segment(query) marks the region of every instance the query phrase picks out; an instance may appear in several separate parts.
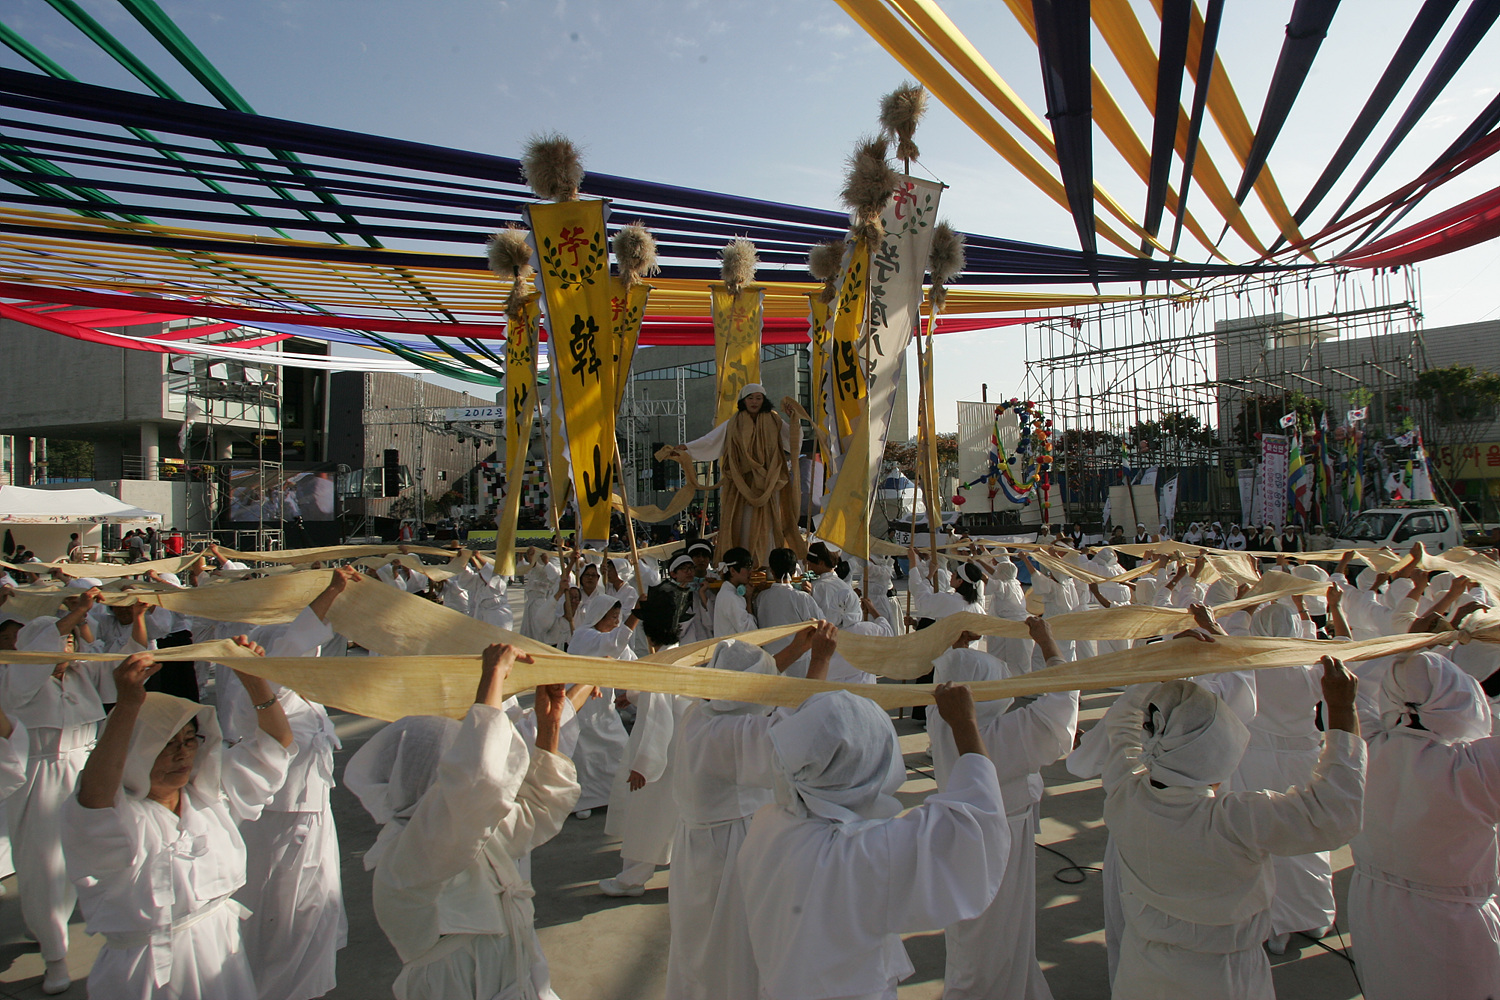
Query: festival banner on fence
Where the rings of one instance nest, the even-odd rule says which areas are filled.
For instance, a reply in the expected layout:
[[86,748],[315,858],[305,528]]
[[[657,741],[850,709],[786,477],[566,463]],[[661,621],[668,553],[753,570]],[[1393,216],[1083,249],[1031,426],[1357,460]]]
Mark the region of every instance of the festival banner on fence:
[[736,410],[740,392],[746,384],[760,383],[760,362],[765,290],[763,286],[746,285],[733,293],[724,283],[709,284],[715,341],[716,372],[718,392],[715,426],[730,419]]
[[1257,471],[1255,491],[1255,523],[1261,525],[1270,524],[1279,529],[1284,524],[1288,498],[1288,464],[1290,445],[1289,439],[1284,435],[1262,434],[1261,439],[1261,459]]
[[549,376],[558,388],[582,538],[606,539],[610,536],[611,495],[615,446],[613,408],[615,381],[608,245],[606,235],[607,201],[594,199],[522,206],[535,254],[536,279],[541,288],[553,363]]
[[506,433],[506,490],[503,515],[498,524],[495,571],[503,576],[515,574],[515,541],[521,497],[524,491],[524,472],[530,438],[536,412],[536,378],[539,313],[537,306],[538,294],[532,293],[514,304],[507,318],[505,367]]
[[843,270],[834,312],[831,346],[832,406],[835,418],[835,432],[832,436],[842,441],[854,429],[860,418],[861,400],[867,396],[866,378],[859,354],[866,309],[866,293],[871,254],[870,248],[862,242],[855,242],[846,250]]
[[1255,512],[1254,505],[1256,473],[1254,469],[1245,468],[1237,470],[1237,477],[1241,511],[1241,522],[1247,529],[1253,526],[1258,529],[1259,525],[1255,522]]

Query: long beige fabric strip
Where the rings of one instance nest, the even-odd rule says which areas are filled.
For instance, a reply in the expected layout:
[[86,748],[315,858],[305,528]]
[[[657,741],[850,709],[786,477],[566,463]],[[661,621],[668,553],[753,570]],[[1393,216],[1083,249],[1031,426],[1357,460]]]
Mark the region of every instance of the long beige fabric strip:
[[1043,550],[1038,549],[1029,553],[1029,557],[1054,574],[1062,574],[1071,576],[1090,584],[1124,583],[1154,571],[1156,567],[1152,565],[1144,565],[1114,576],[1107,576],[1069,562]]
[[[312,701],[368,717],[391,721],[406,715],[428,714],[461,717],[472,702],[479,669],[478,655],[404,656],[357,658],[257,658],[226,641],[171,649],[172,658],[218,661],[291,688]],[[1290,639],[1219,638],[1214,644],[1180,639],[1064,664],[1005,680],[970,685],[976,698],[984,700],[1072,690],[1092,690],[1235,670],[1310,664],[1326,653],[1347,661],[1372,659],[1462,640],[1462,633],[1422,633],[1346,643]],[[887,709],[933,702],[933,684],[851,685],[647,662],[570,656],[556,652],[534,654],[535,664],[517,664],[505,686],[513,694],[543,683],[574,683],[793,707],[818,691],[844,689],[869,698]],[[58,654],[5,653],[8,662],[53,662]],[[81,654],[72,659],[120,659],[100,654]]]
[[91,578],[106,580],[141,575],[151,571],[178,574],[185,572],[201,559],[200,555],[194,554],[156,560],[125,564],[105,562],[71,563],[62,560],[46,563],[36,563],[16,564],[0,561],[0,567],[28,573],[38,573],[58,570],[65,576],[72,578]]
[[[556,653],[549,646],[487,624],[367,577],[351,583],[331,608],[330,623],[337,631],[379,656],[477,653],[489,644],[504,641],[536,653]],[[332,571],[310,570],[192,590],[110,596],[111,603],[127,603],[136,599],[185,614],[218,620],[262,625],[291,621],[327,586]],[[939,620],[927,629],[891,638],[841,633],[840,652],[858,669],[892,679],[911,679],[929,672],[932,660],[965,632],[1023,639],[1029,635],[1025,623],[965,612]],[[1074,612],[1048,620],[1059,639],[1139,639],[1177,632],[1193,625],[1189,611],[1123,604],[1114,608]],[[1315,582],[1277,572],[1268,575],[1276,585],[1258,597],[1228,602],[1217,610],[1225,612],[1320,588]],[[716,639],[659,652],[648,658],[659,663],[701,663],[710,658]],[[798,631],[801,625],[758,630],[753,641],[762,644]]]

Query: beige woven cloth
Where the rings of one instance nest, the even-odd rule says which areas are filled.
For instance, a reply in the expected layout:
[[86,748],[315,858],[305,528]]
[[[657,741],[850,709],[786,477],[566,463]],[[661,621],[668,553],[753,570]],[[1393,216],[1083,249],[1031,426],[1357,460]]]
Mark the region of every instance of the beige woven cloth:
[[[258,658],[226,640],[172,649],[172,658],[218,661],[289,687],[310,700],[367,717],[390,721],[407,715],[426,714],[462,717],[472,703],[481,666],[479,655],[383,656],[360,658]],[[1465,640],[1467,633],[1397,635],[1351,643],[1304,640],[1221,637],[1213,644],[1182,638],[1063,664],[1005,680],[970,684],[976,699],[987,700],[1061,691],[1098,689],[1219,672],[1306,664],[1327,653],[1352,662]],[[889,708],[933,703],[934,684],[850,685],[659,663],[572,656],[548,648],[532,653],[535,663],[516,665],[505,687],[512,694],[543,684],[574,683],[793,707],[817,691],[848,690]],[[58,654],[5,653],[8,662],[53,662]],[[80,653],[71,659],[118,660],[119,656]]]

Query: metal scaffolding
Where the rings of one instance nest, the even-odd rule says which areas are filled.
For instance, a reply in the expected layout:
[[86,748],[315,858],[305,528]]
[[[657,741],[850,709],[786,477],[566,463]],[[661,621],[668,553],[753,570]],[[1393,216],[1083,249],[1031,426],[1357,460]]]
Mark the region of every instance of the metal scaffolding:
[[1023,396],[1036,401],[1054,426],[1054,472],[1059,485],[1052,497],[1052,520],[1097,520],[1108,486],[1121,482],[1121,469],[1159,467],[1188,471],[1201,478],[1179,506],[1179,516],[1239,517],[1234,472],[1253,458],[1257,432],[1286,405],[1313,400],[1332,413],[1371,404],[1369,430],[1396,434],[1417,374],[1426,368],[1419,281],[1414,268],[1375,272],[1317,268],[1294,275],[1233,279],[1156,300],[1099,306],[1066,319],[1028,326]]

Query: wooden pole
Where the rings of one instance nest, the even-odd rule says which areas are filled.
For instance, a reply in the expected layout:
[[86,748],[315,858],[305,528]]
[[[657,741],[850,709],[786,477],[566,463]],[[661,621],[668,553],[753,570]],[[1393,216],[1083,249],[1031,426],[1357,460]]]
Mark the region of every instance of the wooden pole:
[[[935,299],[929,298],[929,317],[925,356],[926,360],[925,368],[921,364],[923,356],[920,326],[918,330],[919,344],[919,375],[922,379],[922,392],[918,401],[923,407],[923,421],[926,426],[929,448],[936,450],[933,402],[926,393],[927,373],[931,371],[933,345],[932,340],[937,315]],[[932,499],[936,484],[928,481],[924,492],[928,516],[930,550],[929,571],[931,575],[930,581],[936,591],[937,553],[937,529],[941,522],[940,505],[937,511],[936,524],[934,518],[935,513]],[[924,452],[922,456],[923,469],[929,479],[931,471]]]
[[618,438],[616,438],[614,452],[614,463],[616,479],[620,486],[620,494],[624,517],[626,522],[626,531],[631,551],[631,561],[635,575],[638,603],[644,596],[642,590],[643,584],[639,562],[639,553],[633,525],[627,491],[625,487],[621,458],[619,453]]

